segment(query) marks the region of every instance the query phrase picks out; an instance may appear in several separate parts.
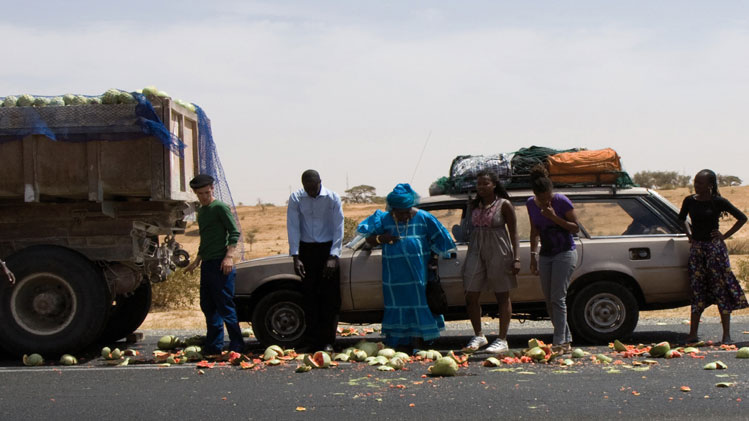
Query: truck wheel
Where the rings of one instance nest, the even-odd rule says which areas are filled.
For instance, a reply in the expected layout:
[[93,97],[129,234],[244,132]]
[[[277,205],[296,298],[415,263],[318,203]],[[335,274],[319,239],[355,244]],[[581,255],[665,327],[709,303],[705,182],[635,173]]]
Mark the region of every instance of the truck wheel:
[[150,281],[144,279],[139,287],[129,297],[121,296],[116,297],[116,304],[112,306],[109,318],[98,341],[104,343],[114,342],[127,336],[134,332],[143,322],[149,313],[151,307],[152,293]]
[[252,326],[257,339],[265,346],[275,344],[285,347],[293,347],[300,343],[305,330],[305,320],[301,293],[293,290],[277,290],[269,293],[259,300],[255,308],[252,318]]
[[586,286],[572,297],[571,310],[568,315],[571,330],[575,341],[581,340],[590,343],[608,343],[616,339],[621,339],[631,334],[634,330],[637,324],[639,316],[639,307],[636,299],[631,291],[619,283],[607,281],[598,281]]
[[11,256],[6,262],[17,278],[15,286],[4,284],[0,287],[0,343],[9,353],[16,354],[35,352],[45,354],[57,354],[79,350],[91,344],[99,335],[107,318],[111,301],[110,291],[102,275],[90,261],[72,250],[53,246],[32,246]]

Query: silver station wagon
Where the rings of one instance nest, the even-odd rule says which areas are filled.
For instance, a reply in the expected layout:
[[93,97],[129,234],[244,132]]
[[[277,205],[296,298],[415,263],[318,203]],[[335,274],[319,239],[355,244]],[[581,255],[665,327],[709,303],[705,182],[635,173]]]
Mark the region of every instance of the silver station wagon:
[[[554,189],[572,199],[581,227],[576,240],[579,261],[571,279],[567,301],[569,322],[575,342],[604,343],[629,335],[636,327],[640,310],[675,308],[689,303],[690,291],[686,267],[689,247],[688,240],[677,218],[678,209],[655,192],[644,188],[578,187]],[[257,338],[264,344],[295,345],[300,342],[305,327],[299,276],[294,274],[291,256],[279,255],[240,263],[237,267],[236,299],[241,321],[251,321]],[[381,249],[367,245],[363,237],[357,236],[344,247],[340,259],[341,306],[340,321],[352,323],[379,323],[383,313]],[[466,319],[461,269],[468,245],[461,226],[465,223],[468,194],[424,197],[418,207],[435,215],[452,234],[457,246],[457,254],[439,260],[439,272],[448,300],[449,310],[445,317],[448,321]],[[510,190],[510,194],[517,214],[521,265],[517,288],[511,292],[514,318],[527,319],[548,318],[538,277],[530,273],[530,227],[524,201],[533,194],[528,190]],[[495,315],[497,308],[493,293],[485,292],[481,299],[484,314]]]

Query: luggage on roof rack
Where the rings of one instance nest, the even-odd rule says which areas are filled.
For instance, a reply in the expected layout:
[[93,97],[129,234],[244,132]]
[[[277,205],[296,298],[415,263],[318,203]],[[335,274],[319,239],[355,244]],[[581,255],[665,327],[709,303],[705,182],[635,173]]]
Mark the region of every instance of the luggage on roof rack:
[[549,176],[554,183],[583,183],[606,184],[615,184],[622,169],[620,159],[616,151],[610,148],[598,150],[587,150],[572,152],[560,153],[547,157]]
[[515,175],[525,175],[530,174],[531,169],[538,164],[546,164],[546,161],[549,156],[565,152],[572,152],[580,150],[576,148],[562,150],[558,150],[546,147],[538,146],[531,146],[527,148],[522,148],[512,154],[513,156],[511,160],[512,174]]
[[512,172],[510,162],[506,154],[500,153],[491,155],[464,155],[458,156],[452,161],[450,169],[450,176],[456,188],[461,191],[467,191],[475,189],[477,175],[483,171],[490,171],[496,174],[503,184],[509,183]]
[[544,147],[532,146],[528,148],[522,148],[514,153],[511,161],[507,161],[507,154],[485,155],[459,155],[451,163],[449,177],[442,177],[434,182],[429,189],[430,195],[449,194],[470,192],[476,190],[476,175],[483,170],[490,170],[496,173],[506,189],[526,189],[531,188],[529,173],[532,167],[541,163],[548,167],[550,178],[556,186],[572,187],[577,186],[604,186],[627,187],[636,185],[627,173],[623,171],[618,154],[611,148],[596,150],[582,150],[578,149],[556,150]]

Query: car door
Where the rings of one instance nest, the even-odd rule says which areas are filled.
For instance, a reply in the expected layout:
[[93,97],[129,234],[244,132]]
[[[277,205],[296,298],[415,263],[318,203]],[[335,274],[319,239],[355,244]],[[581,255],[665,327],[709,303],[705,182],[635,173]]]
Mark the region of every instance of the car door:
[[351,293],[353,304],[354,311],[382,310],[384,306],[382,287],[382,250],[381,246],[371,247],[362,241],[352,254],[350,272]]
[[579,220],[588,237],[584,241],[586,249],[584,272],[616,271],[629,275],[638,283],[647,303],[670,302],[681,299],[687,300],[689,288],[687,271],[688,239],[659,210],[648,204],[647,198],[635,197],[613,197],[609,198],[580,200],[575,205]]

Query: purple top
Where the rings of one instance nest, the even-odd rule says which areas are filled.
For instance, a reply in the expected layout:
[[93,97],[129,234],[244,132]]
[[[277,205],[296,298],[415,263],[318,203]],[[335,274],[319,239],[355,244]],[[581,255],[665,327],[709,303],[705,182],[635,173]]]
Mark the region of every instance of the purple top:
[[[541,210],[536,204],[533,196],[527,200],[526,205],[530,219],[532,225],[536,227],[540,235],[541,248],[539,254],[545,256],[552,256],[562,252],[576,249],[572,234],[541,214]],[[564,195],[554,193],[551,202],[552,207],[557,215],[563,218],[568,211],[574,209],[572,202]]]

